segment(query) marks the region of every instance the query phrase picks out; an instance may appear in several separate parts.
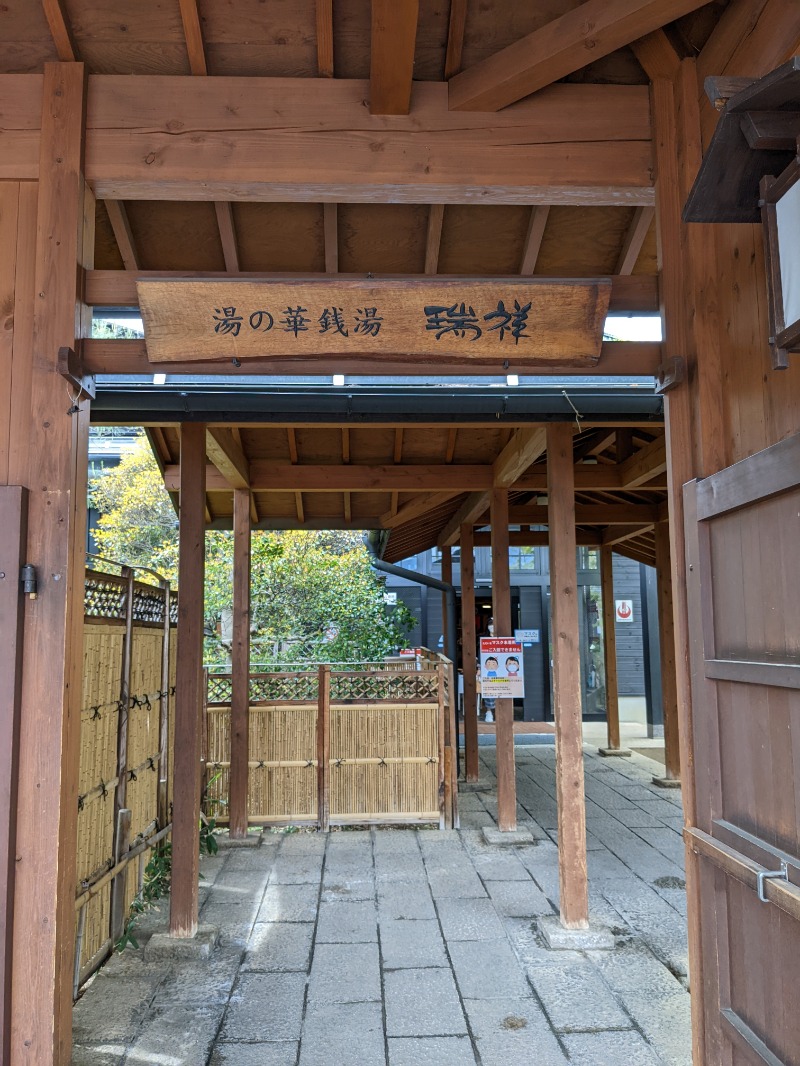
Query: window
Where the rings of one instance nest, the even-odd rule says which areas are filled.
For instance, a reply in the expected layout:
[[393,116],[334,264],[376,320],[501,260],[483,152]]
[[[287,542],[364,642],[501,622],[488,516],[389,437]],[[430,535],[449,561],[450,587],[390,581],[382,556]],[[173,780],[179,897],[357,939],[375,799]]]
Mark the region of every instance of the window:
[[578,548],[578,570],[597,570],[599,567],[599,554],[597,549],[584,547]]
[[536,549],[532,547],[509,547],[509,568],[516,570],[535,570],[537,567],[536,554]]
[[[431,554],[433,563],[437,563],[441,562],[442,556],[442,550],[438,547],[434,547]],[[460,545],[453,545],[451,548],[451,560],[457,560],[460,556],[461,549]]]

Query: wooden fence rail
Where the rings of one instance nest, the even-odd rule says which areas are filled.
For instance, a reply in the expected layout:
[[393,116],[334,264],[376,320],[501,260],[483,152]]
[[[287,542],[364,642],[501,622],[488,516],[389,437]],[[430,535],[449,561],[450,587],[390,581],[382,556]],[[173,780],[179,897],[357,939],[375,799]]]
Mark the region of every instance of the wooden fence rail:
[[[342,670],[327,664],[296,671],[258,672],[250,675],[248,823],[254,825],[317,824],[323,831],[331,825],[354,824],[436,823],[450,828],[457,819],[453,716],[454,693],[452,663],[431,653],[411,665],[365,664],[365,668]],[[226,824],[230,765],[230,674],[214,673],[207,679],[205,810],[221,824]]]

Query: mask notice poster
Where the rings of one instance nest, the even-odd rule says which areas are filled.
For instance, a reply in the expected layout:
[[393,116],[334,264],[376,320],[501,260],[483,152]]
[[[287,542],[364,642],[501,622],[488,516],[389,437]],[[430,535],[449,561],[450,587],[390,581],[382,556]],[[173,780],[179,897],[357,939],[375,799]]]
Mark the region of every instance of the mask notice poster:
[[522,649],[522,642],[512,638],[490,637],[480,639],[480,667],[481,695],[488,699],[520,698],[524,697],[524,669]]

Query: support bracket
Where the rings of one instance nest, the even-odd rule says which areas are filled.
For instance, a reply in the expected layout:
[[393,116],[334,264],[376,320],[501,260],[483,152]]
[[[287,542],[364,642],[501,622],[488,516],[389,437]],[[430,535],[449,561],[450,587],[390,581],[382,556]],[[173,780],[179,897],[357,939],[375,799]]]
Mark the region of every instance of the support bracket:
[[686,378],[686,363],[683,357],[677,356],[669,359],[657,368],[655,378],[655,393],[660,396],[681,384]]
[[67,345],[58,349],[58,372],[72,387],[78,389],[78,394],[75,398],[75,402],[85,399],[94,399],[96,394],[96,388],[94,376],[85,371],[82,356]]
[[788,881],[788,867],[786,861],[781,861],[780,869],[771,871],[763,870],[757,873],[757,889],[758,897],[761,902],[768,903],[769,901],[766,895],[766,886],[765,882],[769,879],[779,879]]

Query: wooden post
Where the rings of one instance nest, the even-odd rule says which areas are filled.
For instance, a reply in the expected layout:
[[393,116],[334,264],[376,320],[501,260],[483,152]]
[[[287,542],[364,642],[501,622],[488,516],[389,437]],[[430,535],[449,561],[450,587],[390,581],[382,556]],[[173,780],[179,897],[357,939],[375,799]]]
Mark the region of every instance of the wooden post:
[[157,814],[159,830],[164,828],[168,822],[169,816],[168,791],[169,785],[169,738],[170,718],[169,714],[170,698],[170,655],[171,633],[170,613],[171,605],[171,589],[169,581],[164,581],[162,586],[164,595],[164,613],[161,670],[161,694],[159,720],[159,764],[157,806]]
[[318,823],[320,830],[325,832],[329,831],[330,807],[330,705],[331,671],[330,665],[320,665],[318,675],[317,758]]
[[235,488],[233,505],[234,549],[233,573],[232,666],[230,776],[229,803],[229,834],[232,839],[242,839],[247,835],[248,821],[249,733],[250,619],[251,547],[250,490]]
[[573,433],[571,425],[562,423],[547,426],[547,461],[553,662],[554,707],[556,735],[556,788],[557,792],[560,899],[560,919],[565,928],[588,928],[588,892],[582,732],[582,695],[580,671],[580,639],[577,584],[574,488]]
[[479,777],[478,724],[476,671],[477,667],[476,646],[474,567],[474,530],[471,523],[465,523],[460,530],[461,560],[461,593],[462,649],[464,733],[465,739],[465,774],[467,782],[477,782]]
[[80,63],[45,64],[43,79],[37,215],[35,225],[18,238],[33,249],[33,285],[26,315],[14,320],[15,342],[20,341],[20,379],[15,372],[10,384],[23,450],[32,458],[21,479],[29,488],[27,561],[36,567],[39,583],[38,598],[26,602],[20,726],[16,875],[13,960],[11,1063],[17,1066],[71,1061],[72,982],[74,957],[77,815],[83,658],[83,615],[89,403],[85,398],[71,404],[56,366],[60,346],[76,346],[76,333],[87,331],[86,312],[78,287],[82,267],[91,268],[94,243],[94,199],[82,182],[86,73]]
[[198,906],[200,785],[201,757],[200,714],[203,700],[203,653],[205,472],[206,468],[205,425],[201,423],[183,423],[181,429],[179,563],[177,655],[174,761],[172,879],[170,915],[170,936],[192,938],[197,930]]
[[[442,625],[443,639],[442,650],[444,655],[455,662],[455,649],[449,648],[447,606],[447,596],[443,591],[442,596]],[[441,548],[441,580],[445,583],[452,585],[453,571],[452,551],[450,545],[446,545]]]
[[0,1062],[10,1062],[10,1030],[12,943],[16,845],[16,813],[22,648],[24,607],[20,571],[25,561],[27,525],[27,491],[19,486],[2,486],[0,490],[0,631],[3,635],[0,645],[0,953]]
[[680,760],[678,726],[677,678],[676,672],[670,543],[670,534],[668,524],[663,522],[655,525],[655,536],[659,637],[666,768],[664,778],[654,778],[654,782],[665,787],[674,787],[680,783]]
[[[126,810],[128,750],[128,724],[130,708],[130,692],[132,657],[134,581],[134,571],[124,566],[121,574],[126,580],[126,606],[125,631],[123,639],[117,731],[117,782],[114,801],[113,853],[116,864],[123,859],[129,844],[131,820],[131,811],[127,811],[127,818],[122,815]],[[118,940],[123,933],[127,872],[124,870],[114,878],[111,888],[110,928],[112,940]]]
[[[436,666],[437,676],[437,697],[438,701],[437,724],[438,746],[438,791],[439,813],[439,829],[447,829],[447,809],[446,796],[447,780],[445,762],[445,737],[446,721],[444,683],[444,663],[440,660]],[[431,669],[430,663],[424,663],[422,668]]]
[[601,756],[631,756],[631,750],[621,747],[620,740],[618,685],[616,645],[616,618],[613,575],[613,549],[609,544],[600,548],[601,588],[603,623],[604,659],[607,729],[607,747],[598,749]]
[[[492,554],[492,590],[494,635],[498,637],[511,636],[511,614],[509,560],[508,489],[500,488],[491,491],[490,510]],[[513,699],[497,699],[495,713],[498,806],[498,828],[502,831],[514,831],[516,827],[516,792],[513,717]]]

